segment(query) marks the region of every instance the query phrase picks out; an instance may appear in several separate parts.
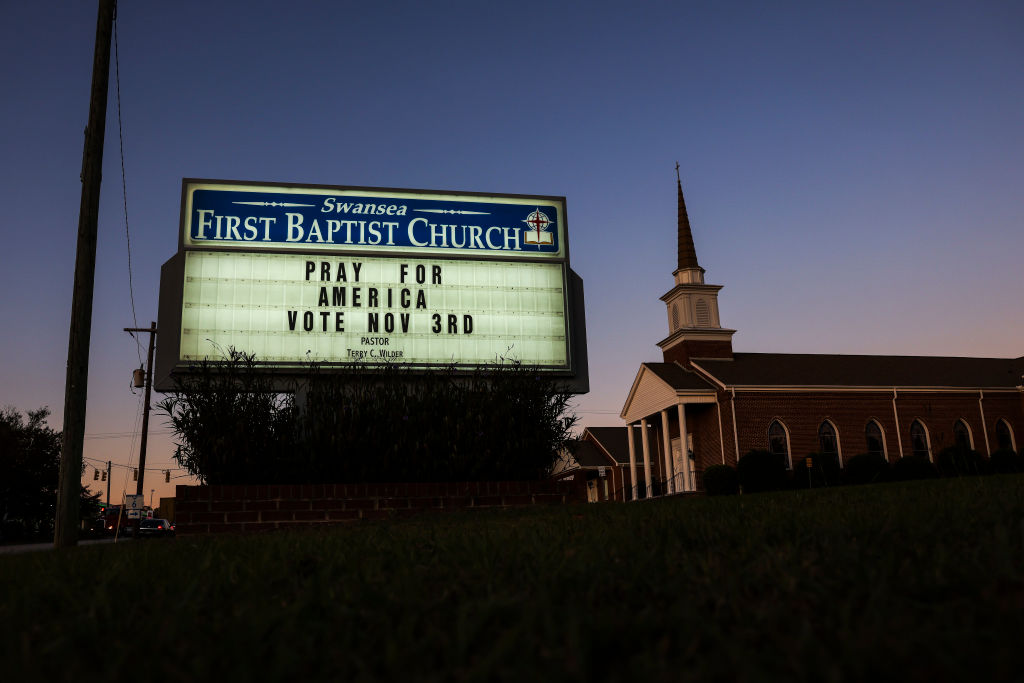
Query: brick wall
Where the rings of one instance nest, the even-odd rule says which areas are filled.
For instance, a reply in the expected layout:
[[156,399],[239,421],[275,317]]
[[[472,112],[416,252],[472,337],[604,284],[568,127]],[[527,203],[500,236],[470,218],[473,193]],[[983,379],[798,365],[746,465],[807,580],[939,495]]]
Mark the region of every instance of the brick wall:
[[[985,394],[983,402],[985,423],[983,428],[977,391],[953,392],[899,392],[896,404],[899,415],[899,424],[897,429],[890,392],[774,392],[738,391],[736,397],[737,434],[741,456],[752,449],[766,449],[768,445],[767,429],[772,420],[778,419],[788,428],[791,451],[794,461],[818,450],[818,427],[825,418],[832,422],[838,433],[843,461],[866,450],[865,430],[868,420],[875,420],[882,427],[888,460],[893,463],[900,458],[899,443],[902,438],[903,455],[911,455],[910,425],[917,418],[927,427],[933,456],[946,447],[954,444],[953,424],[961,418],[969,425],[976,451],[988,456],[984,437],[986,429],[991,450],[996,450],[995,423],[1002,418],[1011,426],[1020,446],[1020,438],[1024,433],[1024,414],[1019,395],[993,392]],[[731,398],[727,392],[721,392],[726,448],[735,448],[732,437]],[[726,451],[730,464],[735,464],[735,450]]]
[[573,481],[403,483],[294,485],[176,486],[176,531],[180,534],[247,532],[341,523],[367,519],[385,519],[432,511],[506,508],[545,504],[561,504],[586,501],[585,483]]

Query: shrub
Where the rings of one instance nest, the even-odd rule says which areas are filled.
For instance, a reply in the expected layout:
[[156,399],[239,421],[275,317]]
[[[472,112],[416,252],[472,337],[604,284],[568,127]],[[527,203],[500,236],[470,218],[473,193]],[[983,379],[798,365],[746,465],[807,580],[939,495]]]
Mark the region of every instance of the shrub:
[[751,493],[775,490],[785,488],[786,478],[785,459],[780,455],[773,454],[768,451],[755,449],[750,451],[739,460],[737,468],[737,476],[743,493]]
[[[419,374],[402,365],[379,366],[359,375],[326,375],[313,368],[308,379],[306,401],[299,423],[303,448],[313,459],[314,481],[443,481],[541,479],[549,474],[576,418],[564,417],[571,397],[556,382],[521,364],[507,360],[467,374],[453,367],[429,374]],[[328,458],[315,458],[322,453],[331,454]]]
[[845,471],[845,482],[852,484],[865,484],[883,481],[887,478],[890,469],[888,461],[879,453],[863,453],[854,456],[847,461]]
[[1008,449],[1002,449],[992,453],[989,466],[992,473],[1003,474],[1024,472],[1024,455],[1019,455],[1013,451]]
[[736,470],[730,466],[721,464],[711,466],[704,470],[703,477],[704,489],[708,495],[733,495],[738,493],[739,489],[739,482]]
[[192,366],[190,373],[176,379],[176,389],[157,405],[168,417],[177,442],[174,457],[178,464],[206,484],[241,484],[274,482],[293,483],[297,480],[291,476],[295,457],[294,423],[295,419],[294,403],[290,395],[273,392],[270,376],[256,365],[255,356],[230,348],[223,361],[202,361]]
[[934,465],[925,457],[921,456],[906,456],[897,461],[892,468],[892,478],[898,481],[902,481],[933,478],[938,476],[938,472]]
[[503,361],[470,373],[455,368],[422,374],[398,364],[359,368],[346,375],[327,374],[312,364],[306,376],[296,383],[297,397],[274,392],[270,377],[252,355],[230,349],[223,361],[197,363],[189,374],[177,380],[177,389],[158,405],[168,415],[177,440],[176,461],[206,484],[275,483],[334,483],[381,481],[443,481],[541,479],[548,475],[575,422],[575,416],[563,417],[571,397],[555,381],[518,362]]
[[941,450],[936,456],[935,463],[940,475],[949,477],[985,474],[988,469],[988,461],[975,450],[966,450],[957,446],[951,446]]
[[[792,479],[795,488],[815,488],[840,485],[843,481],[837,455],[832,454],[812,453],[802,459],[798,459],[795,464]],[[810,467],[807,466],[810,460]]]

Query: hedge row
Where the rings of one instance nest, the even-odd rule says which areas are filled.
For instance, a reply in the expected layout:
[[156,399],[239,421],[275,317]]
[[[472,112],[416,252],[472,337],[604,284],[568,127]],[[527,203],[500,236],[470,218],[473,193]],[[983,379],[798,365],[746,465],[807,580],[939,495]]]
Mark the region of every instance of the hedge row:
[[705,490],[710,495],[725,495],[778,490],[864,484],[877,482],[1012,473],[1024,473],[1024,448],[1019,454],[1009,450],[995,451],[989,459],[975,451],[949,447],[935,455],[934,463],[921,456],[906,456],[891,465],[881,454],[865,453],[852,456],[841,469],[836,455],[813,453],[794,462],[793,470],[787,470],[785,458],[765,450],[752,450],[742,457],[735,468],[728,465],[715,465],[705,470],[703,476]]

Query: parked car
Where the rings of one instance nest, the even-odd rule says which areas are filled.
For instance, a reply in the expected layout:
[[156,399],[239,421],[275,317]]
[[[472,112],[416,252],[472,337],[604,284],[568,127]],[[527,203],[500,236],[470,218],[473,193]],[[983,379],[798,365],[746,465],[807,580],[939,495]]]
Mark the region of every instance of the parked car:
[[154,518],[141,520],[139,527],[138,534],[139,538],[168,537],[175,537],[175,526],[168,519]]

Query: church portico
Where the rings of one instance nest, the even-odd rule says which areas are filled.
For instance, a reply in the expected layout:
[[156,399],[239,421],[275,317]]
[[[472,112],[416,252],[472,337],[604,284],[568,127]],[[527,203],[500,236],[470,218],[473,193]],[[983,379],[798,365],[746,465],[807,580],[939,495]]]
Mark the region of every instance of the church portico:
[[[698,412],[716,409],[716,391],[695,373],[673,363],[646,363],[641,366],[621,416],[626,422],[631,455],[630,462],[631,481],[638,482],[641,467],[643,471],[644,487],[634,486],[631,499],[697,491],[695,467],[691,457],[695,437],[688,423]],[[639,444],[635,438],[635,430],[640,432]]]

